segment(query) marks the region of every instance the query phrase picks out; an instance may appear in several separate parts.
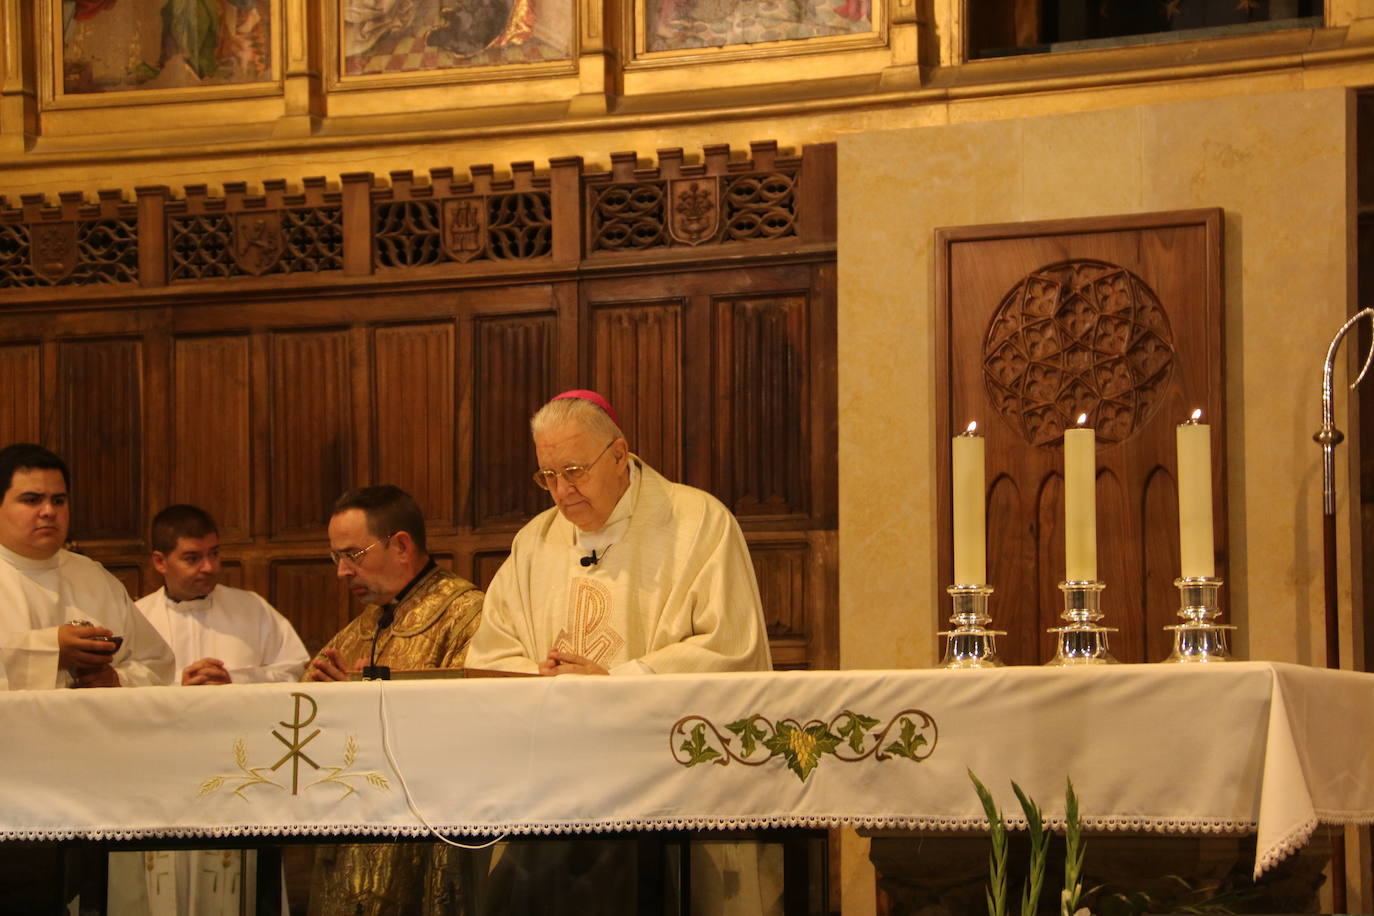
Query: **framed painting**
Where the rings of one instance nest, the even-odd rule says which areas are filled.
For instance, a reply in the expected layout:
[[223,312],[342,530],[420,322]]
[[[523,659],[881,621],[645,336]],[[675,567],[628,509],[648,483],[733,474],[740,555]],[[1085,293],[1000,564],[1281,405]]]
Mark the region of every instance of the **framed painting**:
[[576,28],[574,0],[336,0],[342,57],[341,75],[347,78],[465,68],[541,63],[570,60],[574,55]]
[[875,32],[875,7],[872,0],[643,0],[638,12],[641,25],[640,50],[648,53],[850,36]]
[[57,44],[60,51],[55,81],[60,95],[77,96],[116,92],[207,87],[266,82],[275,78],[276,0],[61,0]]

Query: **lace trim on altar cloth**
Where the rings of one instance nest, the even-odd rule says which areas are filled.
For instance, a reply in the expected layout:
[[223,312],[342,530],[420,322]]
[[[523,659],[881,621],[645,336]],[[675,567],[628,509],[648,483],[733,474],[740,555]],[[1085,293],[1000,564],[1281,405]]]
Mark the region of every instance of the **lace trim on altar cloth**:
[[[904,817],[858,818],[850,816],[813,816],[781,815],[764,817],[699,817],[653,818],[567,823],[528,823],[491,826],[435,824],[442,833],[466,836],[583,834],[648,830],[747,830],[773,828],[829,829],[834,828],[963,831],[987,830],[987,819],[976,817]],[[156,838],[212,838],[246,836],[356,836],[423,837],[429,833],[423,826],[385,827],[378,825],[341,824],[335,825],[251,825],[230,827],[150,828],[27,829],[0,829],[0,841],[84,840],[130,840]],[[1255,832],[1254,821],[1217,819],[1201,821],[1159,817],[1082,817],[1082,829],[1112,832],[1140,832],[1170,834],[1239,834]],[[1026,819],[1008,817],[1005,822],[1011,829],[1025,829]],[[1046,826],[1062,830],[1065,826],[1062,818],[1045,817]],[[1370,823],[1372,816],[1352,823]]]

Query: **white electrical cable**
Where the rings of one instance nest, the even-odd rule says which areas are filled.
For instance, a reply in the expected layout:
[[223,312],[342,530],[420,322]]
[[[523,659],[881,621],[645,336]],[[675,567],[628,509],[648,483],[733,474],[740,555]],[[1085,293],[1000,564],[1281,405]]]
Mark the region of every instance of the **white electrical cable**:
[[433,837],[450,846],[463,849],[474,850],[486,849],[506,839],[507,834],[503,833],[489,841],[478,844],[465,844],[449,839],[432,826],[420,811],[413,798],[400,768],[393,754],[390,743],[389,722],[385,698],[385,685],[387,681],[378,679],[379,714],[384,754],[394,773],[401,787],[409,809],[430,833]]

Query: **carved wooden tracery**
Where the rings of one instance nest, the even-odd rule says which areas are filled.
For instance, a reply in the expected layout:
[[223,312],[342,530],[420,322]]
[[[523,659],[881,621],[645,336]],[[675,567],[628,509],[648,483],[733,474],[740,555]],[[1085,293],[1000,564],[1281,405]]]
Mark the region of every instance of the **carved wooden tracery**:
[[526,418],[554,390],[599,387],[613,398],[637,452],[671,477],[714,492],[738,514],[753,553],[777,664],[783,668],[837,663],[834,334],[834,146],[784,156],[768,141],[741,156],[713,145],[695,162],[670,149],[648,164],[627,153],[613,155],[609,171],[587,170],[577,158],[513,165],[504,177],[489,166],[376,176],[358,172],[288,188],[285,182],[225,183],[222,195],[203,185],[101,193],[96,204],[65,194],[55,206],[38,195],[13,208],[0,198],[0,314],[0,437],[43,441],[66,456],[78,480],[74,536],[137,593],[156,587],[144,540],[150,515],[174,500],[202,504],[217,517],[226,547],[226,581],[260,591],[293,620],[312,649],[335,632],[353,610],[329,563],[325,525],[331,501],[346,487],[385,480],[413,492],[429,520],[430,547],[440,562],[484,585],[500,565],[514,531],[549,501],[528,479],[535,462]]
[[989,324],[983,352],[984,378],[990,400],[1006,422],[1031,444],[1042,445],[1058,441],[1080,414],[1090,418],[1100,441],[1120,442],[1150,419],[1168,382],[1175,358],[1167,317],[1154,292],[1143,279],[1119,265],[1093,260],[1078,260],[1046,265],[1023,278],[1004,296]]

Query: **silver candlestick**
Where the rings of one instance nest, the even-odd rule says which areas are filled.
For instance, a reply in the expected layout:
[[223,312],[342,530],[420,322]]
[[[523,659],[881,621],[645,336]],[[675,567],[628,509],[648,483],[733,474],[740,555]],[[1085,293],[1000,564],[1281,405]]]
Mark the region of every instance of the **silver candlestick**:
[[1220,614],[1218,595],[1223,579],[1208,577],[1186,577],[1177,579],[1173,582],[1180,591],[1181,605],[1178,615],[1183,622],[1163,628],[1174,633],[1174,647],[1166,662],[1185,663],[1221,662],[1232,660],[1227,645],[1227,631],[1237,627],[1217,622]]
[[1064,598],[1064,610],[1061,615],[1066,625],[1047,630],[1056,635],[1057,648],[1055,656],[1046,666],[1067,666],[1109,664],[1118,663],[1108,650],[1107,634],[1117,629],[1099,625],[1104,615],[1100,609],[1101,594],[1105,587],[1102,581],[1070,580],[1058,584]]
[[992,620],[987,611],[988,598],[995,589],[989,585],[951,585],[946,590],[952,599],[954,612],[950,619],[954,629],[937,634],[948,638],[942,668],[981,668],[1002,667],[1004,663],[997,654],[995,636],[1005,635],[1005,631],[990,630],[985,627]]

